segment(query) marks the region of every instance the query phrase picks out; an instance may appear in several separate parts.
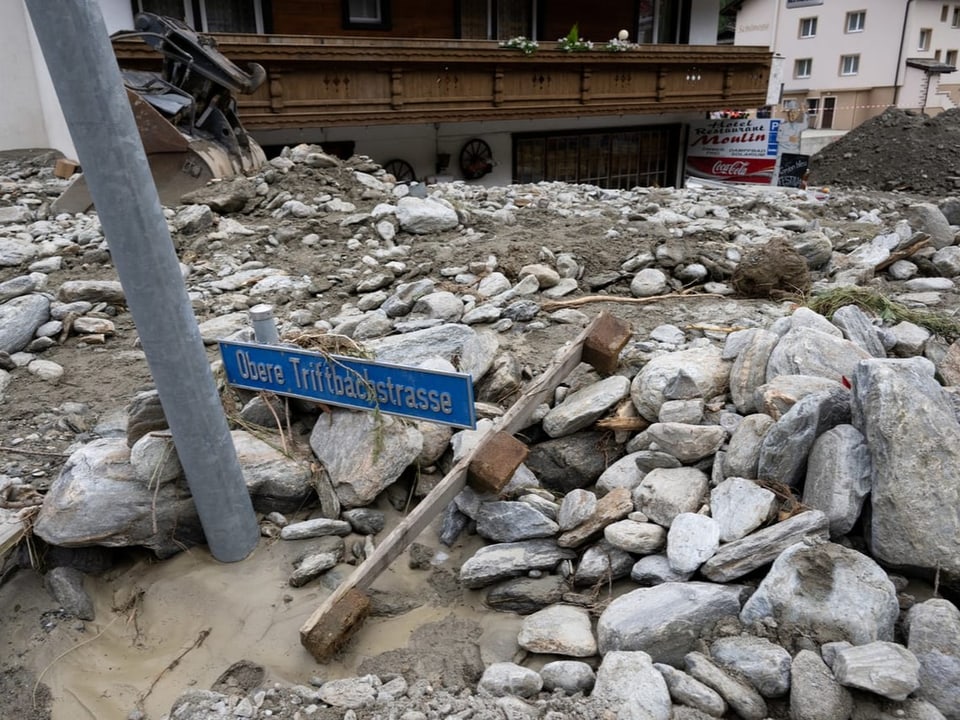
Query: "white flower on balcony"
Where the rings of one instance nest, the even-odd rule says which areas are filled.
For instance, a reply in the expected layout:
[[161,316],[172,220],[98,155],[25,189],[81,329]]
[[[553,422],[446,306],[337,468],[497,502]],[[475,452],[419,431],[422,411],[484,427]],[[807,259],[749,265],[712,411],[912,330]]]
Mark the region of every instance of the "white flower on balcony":
[[529,39],[524,36],[518,36],[498,43],[500,47],[520,50],[525,54],[529,55],[534,53],[539,46],[536,40]]

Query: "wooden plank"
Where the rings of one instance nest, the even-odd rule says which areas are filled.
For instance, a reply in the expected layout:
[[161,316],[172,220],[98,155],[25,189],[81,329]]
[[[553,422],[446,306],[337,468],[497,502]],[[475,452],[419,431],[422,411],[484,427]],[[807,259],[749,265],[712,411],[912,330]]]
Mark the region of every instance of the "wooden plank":
[[7,552],[17,545],[23,537],[25,532],[24,527],[21,521],[17,519],[15,513],[0,509],[0,562],[6,556]]
[[484,452],[496,432],[513,434],[527,427],[535,410],[550,397],[557,386],[581,361],[583,345],[595,328],[609,320],[602,312],[578,337],[562,350],[547,369],[532,381],[521,397],[505,413],[497,427],[486,432],[471,452],[456,462],[444,478],[384,540],[376,549],[323,603],[300,628],[300,641],[319,662],[326,662],[344,644],[344,638],[356,631],[363,618],[363,614],[352,610],[358,605],[347,596],[355,597],[355,590],[365,590],[383,572],[453,499],[465,486],[472,457]]

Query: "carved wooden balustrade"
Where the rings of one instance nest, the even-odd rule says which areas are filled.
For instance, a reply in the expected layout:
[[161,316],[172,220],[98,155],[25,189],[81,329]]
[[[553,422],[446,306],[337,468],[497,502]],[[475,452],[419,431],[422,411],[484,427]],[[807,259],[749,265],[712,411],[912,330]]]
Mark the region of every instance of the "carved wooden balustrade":
[[[238,97],[240,118],[248,130],[357,125],[422,123],[640,114],[760,107],[765,104],[772,54],[765,48],[739,46],[643,45],[619,53],[598,48],[585,52],[564,52],[548,41],[532,54],[501,47],[494,41],[368,39],[265,35],[215,35],[220,51],[243,69],[251,61],[267,69],[267,80],[254,94]],[[159,67],[157,55],[139,40],[116,40],[114,50],[123,67]]]

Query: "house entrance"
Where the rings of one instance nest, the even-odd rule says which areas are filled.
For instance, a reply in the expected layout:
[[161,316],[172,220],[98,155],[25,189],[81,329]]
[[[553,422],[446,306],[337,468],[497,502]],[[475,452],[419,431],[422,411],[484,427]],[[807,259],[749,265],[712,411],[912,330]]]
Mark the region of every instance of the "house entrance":
[[513,135],[513,183],[531,183],[543,181],[554,181],[591,184],[610,189],[627,189],[640,186],[668,186],[676,184],[680,129],[678,125],[635,128],[611,129],[572,133],[566,132]]
[[831,129],[833,121],[836,104],[836,97],[824,97],[823,100],[821,126],[822,129]]

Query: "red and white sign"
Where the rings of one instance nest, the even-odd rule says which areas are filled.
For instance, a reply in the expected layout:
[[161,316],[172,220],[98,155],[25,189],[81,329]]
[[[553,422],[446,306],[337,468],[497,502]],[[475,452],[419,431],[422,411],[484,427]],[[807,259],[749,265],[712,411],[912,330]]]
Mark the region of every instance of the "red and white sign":
[[780,121],[772,119],[717,119],[692,123],[687,150],[686,172],[687,176],[737,183],[774,184],[777,159],[777,138]]

